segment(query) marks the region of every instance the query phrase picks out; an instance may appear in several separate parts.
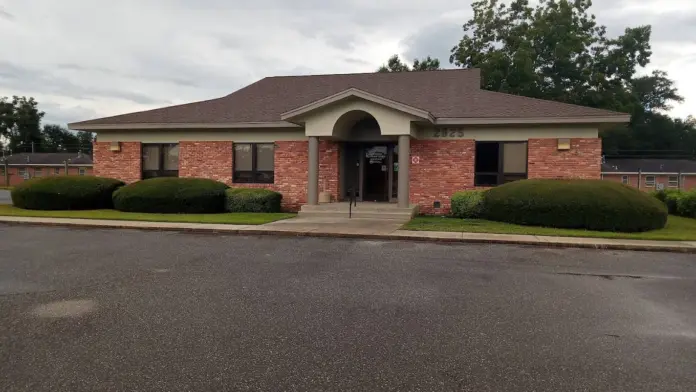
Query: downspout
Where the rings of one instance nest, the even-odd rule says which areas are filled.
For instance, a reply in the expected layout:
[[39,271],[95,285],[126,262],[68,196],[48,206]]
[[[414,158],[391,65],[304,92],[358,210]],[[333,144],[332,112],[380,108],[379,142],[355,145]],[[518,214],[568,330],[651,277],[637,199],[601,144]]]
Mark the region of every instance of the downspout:
[[64,160],[64,166],[65,174],[63,175],[66,175],[67,177],[69,168],[68,161],[70,160],[66,160],[65,162]]
[[638,187],[639,191],[641,189],[642,177],[642,169],[639,169],[638,176]]
[[681,190],[682,188],[682,171],[680,170],[678,174],[678,190]]

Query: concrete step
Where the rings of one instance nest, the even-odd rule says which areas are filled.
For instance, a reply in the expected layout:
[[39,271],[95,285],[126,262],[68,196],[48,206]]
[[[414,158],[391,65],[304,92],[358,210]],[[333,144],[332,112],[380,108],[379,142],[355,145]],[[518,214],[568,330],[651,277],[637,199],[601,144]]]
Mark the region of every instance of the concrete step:
[[[362,203],[358,202],[357,206],[352,206],[352,218],[359,219],[385,220],[406,222],[416,215],[418,209],[416,204],[408,208],[399,208],[396,204],[390,203]],[[317,205],[303,205],[298,215],[299,217],[308,218],[314,217],[321,218],[348,218],[350,207],[348,203],[328,203]]]
[[[413,216],[410,212],[361,212],[353,211],[352,218],[357,219],[383,220],[408,222]],[[347,211],[342,212],[338,211],[300,211],[297,217],[304,218],[349,218],[349,212]]]

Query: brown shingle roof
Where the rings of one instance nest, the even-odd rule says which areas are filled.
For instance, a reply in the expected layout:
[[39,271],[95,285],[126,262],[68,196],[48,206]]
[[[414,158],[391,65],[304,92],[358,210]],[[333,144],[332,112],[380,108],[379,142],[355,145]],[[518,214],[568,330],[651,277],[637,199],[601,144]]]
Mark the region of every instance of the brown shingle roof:
[[70,126],[105,124],[164,123],[210,123],[279,122],[283,113],[351,88],[355,88],[429,112],[436,118],[490,118],[495,117],[514,118],[605,116],[622,115],[617,112],[480,90],[480,73],[478,69],[460,69],[435,71],[390,73],[373,73],[270,77],[263,79],[222,98],[75,123]]

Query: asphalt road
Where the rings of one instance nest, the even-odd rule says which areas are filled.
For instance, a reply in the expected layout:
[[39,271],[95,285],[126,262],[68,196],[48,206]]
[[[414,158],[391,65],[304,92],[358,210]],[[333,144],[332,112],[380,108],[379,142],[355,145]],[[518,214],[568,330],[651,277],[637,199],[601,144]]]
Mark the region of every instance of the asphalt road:
[[221,236],[115,230],[84,230],[0,225],[0,391],[433,391],[696,391],[696,259],[693,255],[476,245],[449,245],[333,239]]
[[12,204],[11,198],[10,191],[0,189],[0,205],[5,204]]

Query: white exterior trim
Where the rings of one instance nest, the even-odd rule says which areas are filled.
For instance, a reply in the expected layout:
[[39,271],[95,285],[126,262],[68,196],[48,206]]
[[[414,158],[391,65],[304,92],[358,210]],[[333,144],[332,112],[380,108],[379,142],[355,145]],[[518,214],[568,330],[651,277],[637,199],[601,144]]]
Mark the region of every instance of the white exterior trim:
[[411,106],[354,88],[350,88],[334,95],[317,100],[308,104],[286,112],[281,114],[281,120],[289,120],[332,103],[352,97],[356,97],[382,105],[403,112],[422,118],[434,123],[435,119],[428,111]]
[[568,124],[591,123],[625,123],[630,121],[630,115],[617,115],[615,116],[590,116],[568,117],[541,117],[519,118],[492,117],[488,118],[436,118],[435,125],[481,125],[504,124]]

